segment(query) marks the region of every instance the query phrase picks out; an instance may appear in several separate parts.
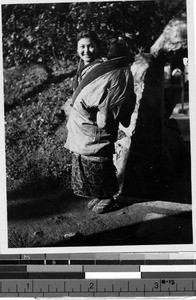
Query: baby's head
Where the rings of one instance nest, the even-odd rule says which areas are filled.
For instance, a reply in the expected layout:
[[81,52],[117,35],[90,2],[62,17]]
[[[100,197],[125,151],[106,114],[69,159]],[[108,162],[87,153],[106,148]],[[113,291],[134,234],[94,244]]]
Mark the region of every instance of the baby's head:
[[108,59],[111,59],[124,56],[128,56],[129,54],[129,50],[127,44],[124,40],[123,38],[119,37],[120,38],[113,39],[111,40],[108,53],[107,56]]

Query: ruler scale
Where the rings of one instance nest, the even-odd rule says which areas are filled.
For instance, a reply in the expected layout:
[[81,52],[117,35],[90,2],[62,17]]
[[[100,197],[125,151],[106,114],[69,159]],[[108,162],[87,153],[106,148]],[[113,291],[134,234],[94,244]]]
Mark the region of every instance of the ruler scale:
[[69,296],[73,293],[82,293],[89,294],[89,296],[101,293],[109,294],[114,296],[114,292],[118,296],[188,296],[192,296],[196,295],[196,283],[195,279],[185,280],[174,279],[170,280],[155,279],[147,280],[142,279],[124,280],[115,279],[105,280],[102,279],[98,280],[60,280],[56,279],[50,280],[46,279],[38,280],[34,279],[32,280],[0,280],[0,296],[5,296],[6,293],[8,297],[13,294],[17,297],[21,296],[25,296],[29,294],[33,295],[39,293],[43,297],[47,295],[56,293],[56,296],[63,293]]
[[87,254],[78,253],[74,254],[40,254],[0,255],[0,297],[56,297],[60,296],[79,297],[171,297],[196,296],[196,266],[195,253],[157,253],[140,254],[128,253],[107,253]]

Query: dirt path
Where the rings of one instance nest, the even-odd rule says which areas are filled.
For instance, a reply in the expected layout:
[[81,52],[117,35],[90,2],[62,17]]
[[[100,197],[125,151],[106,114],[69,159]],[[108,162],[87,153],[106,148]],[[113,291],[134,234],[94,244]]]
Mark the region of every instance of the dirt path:
[[66,246],[121,245],[173,244],[192,243],[192,219],[191,206],[190,183],[184,179],[174,183],[162,196],[161,199],[153,200],[127,197],[117,199],[121,206],[118,210],[102,215],[98,215],[87,208],[88,199],[75,196],[70,192],[66,192],[59,194],[36,198],[9,200],[8,204],[9,230],[9,247],[41,247]]

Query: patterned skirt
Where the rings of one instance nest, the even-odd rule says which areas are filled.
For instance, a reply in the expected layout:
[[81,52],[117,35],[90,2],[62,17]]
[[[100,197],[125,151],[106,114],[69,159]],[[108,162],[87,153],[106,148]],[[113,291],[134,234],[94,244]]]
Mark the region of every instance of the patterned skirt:
[[97,157],[80,155],[73,153],[72,158],[72,179],[71,184],[74,194],[84,197],[105,199],[110,198],[118,192],[118,183],[116,175],[116,170],[113,164],[112,159],[104,157]]

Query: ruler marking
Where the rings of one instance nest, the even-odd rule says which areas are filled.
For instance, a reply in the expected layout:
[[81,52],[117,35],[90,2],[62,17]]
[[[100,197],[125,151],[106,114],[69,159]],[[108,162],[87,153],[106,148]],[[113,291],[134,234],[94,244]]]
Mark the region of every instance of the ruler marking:
[[[109,279],[102,280],[101,278],[96,278],[94,282],[96,285],[95,291],[91,292],[94,297],[98,296],[99,292],[101,295],[101,290],[108,294],[112,291],[121,296],[121,292],[125,291],[128,287],[128,292],[133,293],[141,293],[142,288],[143,290],[144,296],[148,296],[148,293],[159,294],[157,284],[161,284],[160,285],[159,291],[163,293],[167,291],[170,297],[175,293],[186,293],[191,292],[190,289],[192,289],[192,293],[196,294],[196,287],[194,278],[188,277],[187,278],[188,274],[184,274],[184,278],[178,278],[174,279],[170,278],[165,278],[166,284],[162,283],[162,279],[159,278],[152,280],[154,278],[145,278],[148,280],[141,280],[142,278],[135,279],[131,281],[127,278],[123,278],[122,284],[116,280],[110,283],[106,281]],[[8,283],[6,288],[8,293],[8,296],[14,293],[10,291],[16,290],[18,297],[27,293],[28,293],[29,289],[21,284],[22,281],[14,282],[9,278]],[[81,283],[77,281],[79,279],[71,281],[72,291],[67,292],[70,295],[77,292],[78,287],[79,289],[78,294],[86,290],[85,281]],[[47,285],[48,287],[48,292],[56,291],[57,295],[59,293],[58,288],[59,286],[61,291],[64,285],[64,292],[66,292],[66,284],[66,280],[59,285],[57,281],[53,287],[52,282],[48,281]],[[4,285],[4,279],[0,281],[0,293],[3,293]],[[39,288],[41,293],[46,293],[42,291],[45,290],[45,284],[41,283]],[[35,287],[34,280],[32,280],[32,290],[35,295]],[[85,273],[85,265],[81,265],[82,272]],[[25,256],[27,263],[28,264],[29,260]],[[18,292],[22,289],[25,293]],[[90,293],[90,290],[88,286],[88,293]],[[45,264],[46,260],[43,260],[44,264]],[[141,266],[139,266],[139,270],[141,270]]]

